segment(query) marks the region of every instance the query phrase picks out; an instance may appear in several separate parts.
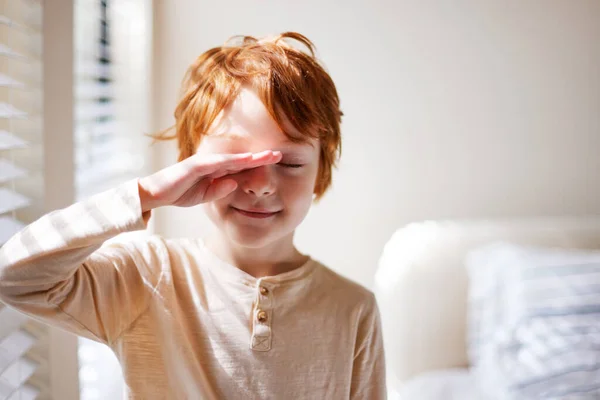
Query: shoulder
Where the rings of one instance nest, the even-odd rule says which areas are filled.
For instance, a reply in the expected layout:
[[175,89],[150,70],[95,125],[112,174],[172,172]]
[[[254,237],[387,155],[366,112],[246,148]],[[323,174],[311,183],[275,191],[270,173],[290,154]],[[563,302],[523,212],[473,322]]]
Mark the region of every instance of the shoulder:
[[149,234],[145,232],[133,232],[120,235],[105,242],[102,247],[106,249],[121,249],[129,252],[138,253],[149,255],[151,254],[156,256],[161,257],[169,253],[188,250],[194,246],[194,240],[189,238],[177,238],[175,239],[165,238],[157,234]]
[[134,232],[120,235],[104,243],[96,254],[113,260],[118,259],[129,260],[133,262],[141,272],[151,274],[163,274],[169,271],[191,252],[192,242],[190,239],[168,239],[156,234],[140,233]]
[[184,274],[186,270],[198,262],[197,247],[193,239],[185,238],[179,238],[175,239],[165,238],[160,235],[147,233],[136,235],[126,234],[104,243],[99,251],[95,253],[97,257],[101,257],[124,265],[133,264],[141,276],[154,287],[161,281],[169,283],[174,277]]
[[317,287],[326,292],[331,299],[339,304],[345,304],[360,311],[369,312],[377,308],[375,296],[373,292],[362,285],[342,275],[319,262],[315,261],[318,265],[315,279]]
[[103,243],[101,249],[105,252],[109,253],[114,252],[123,252],[128,253],[133,257],[140,257],[149,261],[153,258],[162,258],[162,255],[167,252],[170,245],[169,240],[165,239],[159,235],[153,234],[149,234],[146,232],[130,232],[121,234],[108,240]]

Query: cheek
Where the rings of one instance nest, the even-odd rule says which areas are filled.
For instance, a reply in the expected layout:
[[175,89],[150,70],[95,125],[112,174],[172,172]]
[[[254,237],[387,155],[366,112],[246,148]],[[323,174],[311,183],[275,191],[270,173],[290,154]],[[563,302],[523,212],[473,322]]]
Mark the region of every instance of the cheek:
[[284,175],[280,177],[279,186],[279,192],[281,197],[287,202],[304,204],[302,203],[311,203],[312,201],[316,179],[316,172],[310,171],[307,173],[297,175],[291,174]]
[[218,224],[221,221],[227,218],[227,215],[229,211],[230,197],[228,197],[214,201],[203,204],[204,211],[213,222]]
[[216,203],[217,202],[210,202],[202,205],[204,212],[209,218],[213,223],[217,223],[221,218],[221,214],[219,208]]

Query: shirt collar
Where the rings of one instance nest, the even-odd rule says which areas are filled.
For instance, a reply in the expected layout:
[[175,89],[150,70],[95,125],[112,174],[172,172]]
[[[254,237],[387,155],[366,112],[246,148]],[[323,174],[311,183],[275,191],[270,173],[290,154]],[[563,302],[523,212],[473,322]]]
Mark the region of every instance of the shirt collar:
[[197,242],[201,252],[210,262],[211,270],[214,274],[223,276],[226,279],[245,283],[255,287],[260,282],[274,285],[291,284],[297,282],[301,282],[313,273],[318,263],[310,257],[303,265],[290,271],[275,275],[257,278],[238,268],[231,264],[226,262],[210,251],[203,240],[200,237]]

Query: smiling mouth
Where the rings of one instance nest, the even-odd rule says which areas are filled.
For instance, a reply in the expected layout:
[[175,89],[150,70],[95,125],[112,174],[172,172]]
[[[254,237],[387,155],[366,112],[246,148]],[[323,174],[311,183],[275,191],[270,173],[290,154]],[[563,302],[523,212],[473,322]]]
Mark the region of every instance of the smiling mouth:
[[272,211],[255,210],[249,211],[251,210],[245,210],[237,208],[232,206],[231,208],[238,213],[247,217],[261,219],[268,218],[273,216],[279,213],[281,211],[270,212]]

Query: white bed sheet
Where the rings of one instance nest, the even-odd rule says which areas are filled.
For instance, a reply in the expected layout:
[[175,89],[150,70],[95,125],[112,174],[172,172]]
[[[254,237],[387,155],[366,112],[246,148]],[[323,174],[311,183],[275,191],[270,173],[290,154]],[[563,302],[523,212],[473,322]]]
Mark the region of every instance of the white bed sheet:
[[449,369],[429,372],[418,376],[410,380],[397,390],[390,389],[390,400],[490,400],[490,398],[482,393],[479,389],[473,378],[467,369]]

